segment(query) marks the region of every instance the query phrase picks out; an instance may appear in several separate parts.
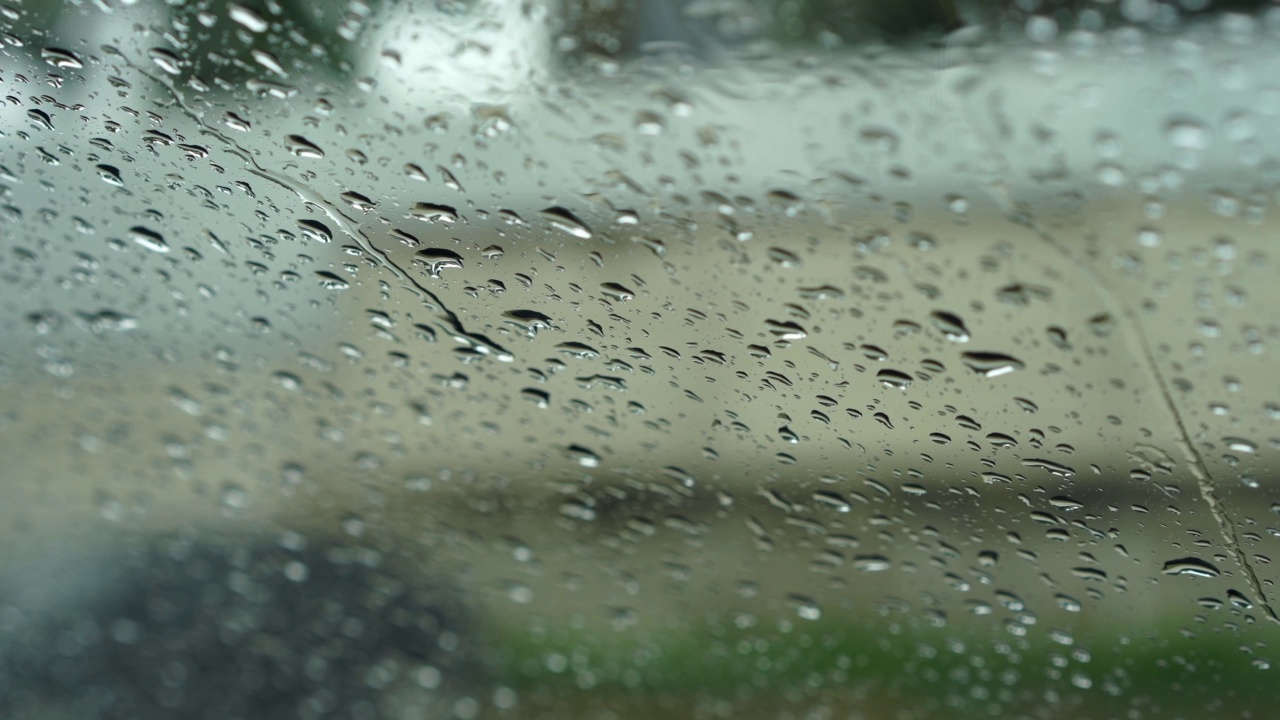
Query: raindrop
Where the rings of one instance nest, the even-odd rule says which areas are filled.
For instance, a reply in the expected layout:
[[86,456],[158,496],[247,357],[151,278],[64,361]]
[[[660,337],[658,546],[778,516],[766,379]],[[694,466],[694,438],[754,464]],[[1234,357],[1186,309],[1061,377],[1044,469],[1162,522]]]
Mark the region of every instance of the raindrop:
[[594,348],[581,342],[573,341],[565,341],[556,346],[560,351],[580,359],[593,359],[599,356],[599,352]]
[[1254,442],[1245,438],[1235,437],[1223,437],[1223,443],[1231,450],[1237,452],[1253,455],[1258,453],[1258,445]]
[[1066,478],[1073,477],[1076,473],[1075,469],[1069,466],[1046,459],[1036,458],[1025,458],[1020,463],[1025,466],[1043,469],[1054,475]]
[[1197,120],[1190,118],[1178,118],[1170,121],[1166,126],[1166,136],[1171,145],[1179,149],[1186,150],[1202,150],[1208,147],[1209,141],[1209,133],[1204,124]]
[[341,200],[354,209],[364,212],[369,212],[377,207],[377,203],[371,199],[359,193],[352,191],[344,192],[339,196]]
[[409,212],[409,216],[429,223],[439,222],[449,224],[457,223],[459,219],[458,211],[453,207],[447,205],[423,202],[418,202],[413,205]]
[[656,135],[661,134],[664,130],[664,122],[661,116],[652,111],[641,111],[636,114],[634,122],[634,127],[640,134],[647,135]]
[[788,597],[788,602],[792,606],[799,617],[806,620],[815,621],[821,618],[822,614],[821,608],[813,598],[805,595],[793,594]]
[[540,329],[553,327],[550,317],[540,312],[526,309],[507,311],[504,315],[509,321],[523,329],[532,336]]
[[971,336],[962,319],[958,316],[952,313],[944,311],[935,311],[930,314],[935,326],[948,340],[959,343],[965,343],[969,341]]
[[771,247],[766,251],[769,259],[784,268],[798,268],[802,266],[802,261],[798,255],[788,250],[777,247]]
[[599,455],[592,451],[584,447],[577,445],[569,445],[566,451],[570,458],[582,466],[592,468],[599,467],[601,463],[601,459]]
[[852,509],[852,505],[840,494],[834,491],[826,490],[820,490],[814,492],[812,496],[815,502],[842,513],[847,513]]
[[326,289],[335,290],[347,290],[350,286],[346,280],[335,274],[327,271],[317,271],[316,275],[322,287]]
[[129,234],[130,238],[137,244],[149,250],[160,253],[169,253],[170,247],[160,233],[145,227],[140,226],[136,226],[130,229]]
[[580,239],[589,239],[594,235],[586,224],[565,208],[559,206],[555,206],[543,210],[539,213],[551,226]]
[[912,377],[898,370],[888,369],[882,369],[877,374],[877,379],[886,387],[905,391],[911,385]]
[[626,301],[635,298],[635,292],[620,284],[612,282],[607,282],[600,285],[601,291],[609,298],[619,301]]
[[281,77],[288,77],[288,74],[276,56],[266,51],[258,49],[252,49],[251,55],[257,63],[272,72]]
[[856,568],[864,572],[881,572],[886,571],[892,568],[892,562],[887,558],[881,555],[859,555],[854,558],[852,565]]
[[169,50],[161,48],[152,48],[149,52],[149,56],[156,65],[165,72],[172,75],[178,75],[181,71],[181,60],[179,56],[173,52]]
[[310,219],[301,219],[296,221],[297,226],[304,236],[314,241],[326,244],[332,241],[332,232],[328,226],[318,221]]
[[1049,502],[1053,507],[1068,511],[1072,511],[1080,509],[1084,507],[1083,503],[1066,496],[1059,495],[1050,498]]
[[461,256],[453,251],[441,248],[427,248],[417,252],[414,260],[425,265],[430,276],[434,278],[440,277],[440,271],[447,269],[457,269],[463,267],[463,260]]
[[996,377],[1024,369],[1026,364],[1016,358],[1001,353],[989,352],[966,352],[962,354],[963,363],[972,370],[988,378]]
[[551,396],[545,391],[534,388],[526,388],[521,391],[521,395],[528,400],[532,401],[539,408],[548,408]]
[[1071,568],[1071,573],[1075,576],[1083,580],[1101,582],[1105,582],[1108,577],[1107,573],[1103,570],[1099,568],[1084,566]]
[[293,156],[315,159],[323,158],[325,154],[319,147],[303,136],[295,134],[286,135],[285,142],[285,146]]
[[1253,608],[1253,604],[1245,595],[1234,589],[1227,589],[1227,597],[1231,604],[1235,607],[1242,610],[1249,610]]
[[800,296],[805,299],[812,300],[822,300],[842,298],[845,294],[843,290],[830,285],[824,285],[816,287],[801,287],[798,291]]
[[54,129],[52,119],[48,114],[41,110],[33,108],[27,111],[27,115],[34,123],[38,128],[48,130]]
[[228,111],[223,114],[223,123],[230,129],[242,132],[246,132],[251,129],[251,123],[240,116],[233,112]]
[[46,62],[55,67],[65,69],[78,69],[83,68],[83,63],[80,58],[70,51],[58,48],[49,47],[42,49],[41,56]]
[[96,168],[101,179],[108,184],[113,186],[120,187],[124,185],[119,169],[115,166],[104,164],[98,164]]
[[1163,573],[1169,575],[1182,575],[1203,578],[1212,578],[1220,576],[1221,572],[1217,567],[1206,561],[1192,557],[1186,557],[1165,562],[1162,569]]
[[807,336],[805,329],[796,323],[789,321],[783,321],[768,319],[765,324],[769,328],[769,332],[781,340],[800,340]]
[[259,33],[263,32],[269,28],[268,23],[255,11],[237,3],[231,3],[228,7],[228,15],[233,21],[252,32]]

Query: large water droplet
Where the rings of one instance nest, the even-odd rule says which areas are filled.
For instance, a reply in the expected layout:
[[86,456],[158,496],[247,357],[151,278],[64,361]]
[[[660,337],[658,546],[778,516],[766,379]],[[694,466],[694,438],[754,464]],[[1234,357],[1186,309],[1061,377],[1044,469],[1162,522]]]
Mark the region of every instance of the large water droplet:
[[115,166],[104,164],[98,164],[96,168],[101,179],[108,184],[117,187],[123,187],[124,185],[119,169]]
[[327,271],[317,271],[316,275],[322,287],[332,290],[344,290],[349,288],[349,284],[346,280],[335,274]]
[[1016,358],[1001,353],[989,352],[966,352],[962,354],[963,363],[972,370],[986,377],[995,377],[1024,369],[1026,364]]
[[1162,570],[1167,575],[1183,575],[1204,578],[1212,578],[1220,576],[1221,572],[1216,566],[1206,561],[1192,557],[1186,557],[1168,561],[1164,564]]
[[610,298],[620,301],[625,301],[635,298],[635,292],[620,284],[612,282],[607,282],[600,285],[603,294]]
[[788,602],[792,606],[799,617],[806,620],[815,621],[821,618],[822,614],[821,608],[815,600],[809,596],[797,594],[793,594],[788,597]]
[[41,50],[41,56],[46,62],[55,67],[65,69],[79,69],[83,67],[83,63],[78,56],[68,50],[52,47],[48,47]]
[[301,219],[295,222],[297,226],[304,236],[314,241],[326,244],[332,241],[332,231],[325,224],[315,220],[309,219]]
[[902,390],[906,390],[912,382],[911,376],[901,371],[886,368],[881,370],[877,373],[877,378],[884,386],[895,389]]
[[601,464],[601,460],[600,456],[591,450],[578,445],[570,445],[567,449],[567,454],[579,464],[584,467],[595,468]]
[[269,25],[265,19],[255,11],[237,3],[230,3],[228,7],[228,16],[233,21],[252,32],[259,33],[263,32],[268,29]]
[[852,565],[856,568],[864,572],[879,572],[886,571],[892,568],[892,561],[881,555],[860,555],[854,558]]
[[426,202],[417,202],[409,211],[409,216],[425,222],[434,223],[438,222],[450,224],[458,222],[459,218],[458,212],[454,207],[446,205]]
[[769,332],[781,340],[799,340],[804,338],[808,335],[804,328],[796,323],[789,321],[782,321],[771,319],[767,319],[765,325],[769,328]]
[[129,234],[130,238],[137,244],[149,250],[160,253],[169,253],[170,247],[161,234],[148,228],[140,226],[136,226],[130,229]]
[[962,319],[958,316],[952,313],[944,311],[934,311],[931,315],[934,325],[948,340],[959,343],[967,343],[970,339],[970,334]]
[[317,159],[322,158],[326,155],[319,147],[303,136],[294,134],[286,135],[285,144],[290,153],[298,157]]
[[162,48],[152,48],[149,52],[149,56],[158,67],[165,72],[172,75],[178,75],[181,71],[181,60],[179,56],[172,51]]
[[563,207],[556,206],[541,210],[540,215],[552,226],[577,238],[590,239],[593,234],[589,227],[572,213]]
[[440,248],[428,248],[416,252],[415,260],[424,264],[430,276],[439,278],[441,270],[463,268],[463,263],[462,257],[451,250]]
[[363,194],[352,191],[348,191],[343,193],[339,196],[341,200],[354,209],[364,212],[369,212],[377,207],[377,203]]

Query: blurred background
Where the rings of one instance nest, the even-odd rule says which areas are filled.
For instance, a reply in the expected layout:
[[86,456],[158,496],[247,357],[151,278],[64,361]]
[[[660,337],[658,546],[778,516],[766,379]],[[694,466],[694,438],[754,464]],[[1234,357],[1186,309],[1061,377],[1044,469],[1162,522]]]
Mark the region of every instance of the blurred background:
[[1264,717],[1276,700],[1273,663],[1280,389],[1270,355],[1280,330],[1274,261],[1280,11],[1265,1],[645,2],[26,2],[0,6],[0,483],[0,709],[12,718],[937,717],[1117,718]]

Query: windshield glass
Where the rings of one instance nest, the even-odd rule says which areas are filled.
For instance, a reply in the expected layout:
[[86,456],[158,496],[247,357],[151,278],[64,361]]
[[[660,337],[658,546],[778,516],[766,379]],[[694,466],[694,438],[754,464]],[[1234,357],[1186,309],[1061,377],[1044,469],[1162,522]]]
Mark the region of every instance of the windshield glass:
[[1280,341],[1273,208],[1280,181],[1280,11],[1264,1],[832,0],[91,1],[11,0],[0,9],[0,716],[25,719],[599,718],[1266,717],[1275,703],[1277,492],[1280,398],[1271,344]]

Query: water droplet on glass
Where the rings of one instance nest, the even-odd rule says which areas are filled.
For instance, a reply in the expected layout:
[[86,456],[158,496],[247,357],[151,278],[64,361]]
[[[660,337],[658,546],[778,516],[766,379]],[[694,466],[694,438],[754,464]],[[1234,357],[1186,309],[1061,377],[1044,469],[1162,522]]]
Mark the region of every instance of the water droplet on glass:
[[344,290],[348,289],[350,285],[346,280],[331,272],[325,271],[317,271],[315,274],[323,288],[331,290]]
[[601,463],[601,459],[599,455],[592,451],[584,447],[577,445],[570,445],[567,449],[568,456],[582,466],[592,468],[599,467]]
[[848,513],[852,508],[852,504],[837,492],[828,490],[821,490],[813,492],[813,501],[842,513]]
[[590,239],[593,234],[587,225],[564,207],[555,206],[543,210],[539,213],[551,226],[580,239]]
[[301,219],[296,221],[297,226],[304,236],[316,242],[326,244],[332,241],[332,232],[327,225],[318,221],[310,219]]
[[325,154],[319,147],[303,136],[295,134],[290,134],[285,137],[285,145],[289,152],[295,156],[299,157],[315,159],[323,158]]
[[600,285],[601,291],[608,297],[620,301],[625,301],[635,298],[635,292],[622,285],[612,282],[607,282]]
[[1242,610],[1249,610],[1254,608],[1253,603],[1242,593],[1234,589],[1228,589],[1226,594],[1229,602],[1235,607]]
[[33,122],[37,128],[45,130],[50,130],[54,129],[52,119],[47,113],[42,110],[33,108],[27,111],[27,115]]
[[342,201],[352,208],[363,212],[367,212],[371,211],[377,207],[377,203],[363,194],[352,191],[346,191],[339,196]]
[[1166,136],[1169,142],[1176,148],[1184,150],[1202,150],[1208,147],[1210,138],[1209,132],[1203,123],[1195,119],[1189,118],[1177,118],[1169,122],[1166,126]]
[[1066,478],[1074,477],[1076,473],[1075,469],[1067,465],[1046,459],[1038,458],[1025,458],[1021,460],[1021,464],[1027,467],[1032,467],[1045,470],[1053,475]]
[[1024,369],[1026,364],[1016,358],[1001,353],[989,352],[964,352],[961,357],[964,364],[972,370],[986,377],[995,377]]
[[537,330],[554,327],[550,317],[540,312],[526,309],[519,309],[506,312],[503,314],[509,322],[519,327],[531,336],[536,335]]
[[1059,495],[1049,498],[1049,504],[1056,508],[1068,511],[1072,511],[1080,509],[1084,507],[1083,503],[1066,496]]
[[766,254],[771,261],[782,267],[792,269],[801,267],[803,263],[800,257],[791,251],[777,247],[771,247],[767,249]]
[[148,228],[141,226],[136,226],[130,229],[129,234],[130,238],[137,244],[149,250],[160,253],[169,253],[170,247],[161,234]]
[[1186,557],[1165,562],[1162,569],[1164,574],[1173,575],[1182,575],[1203,578],[1213,578],[1221,575],[1221,571],[1214,565],[1206,561],[1192,557]]
[[123,187],[124,185],[119,169],[114,166],[105,164],[98,164],[96,168],[101,179],[108,184],[117,187]]
[[223,123],[229,128],[241,132],[248,132],[251,128],[251,123],[239,115],[233,112],[228,111],[223,114]]
[[423,202],[416,202],[408,212],[410,217],[429,223],[441,223],[452,224],[458,222],[459,218],[458,212],[454,207],[442,204]]
[[1244,438],[1236,437],[1224,437],[1223,442],[1227,448],[1235,452],[1253,455],[1258,453],[1258,445],[1252,441]]
[[417,252],[414,260],[425,265],[430,276],[436,278],[440,277],[440,271],[447,269],[456,269],[464,267],[462,257],[454,251],[442,248],[427,248]]
[[664,122],[662,117],[653,111],[641,111],[636,114],[634,124],[635,129],[641,134],[648,135],[657,135],[662,133],[665,128]]
[[575,341],[568,341],[557,344],[557,349],[576,358],[583,359],[593,359],[599,356],[599,351],[592,347],[583,343]]
[[807,335],[805,329],[796,323],[789,321],[783,321],[768,319],[766,323],[770,333],[777,337],[778,339],[787,341],[804,339]]
[[228,15],[230,19],[248,30],[252,32],[259,33],[263,32],[269,28],[267,21],[259,15],[256,11],[237,3],[230,3],[228,6]]
[[83,67],[83,63],[78,56],[68,50],[51,47],[41,49],[41,56],[46,62],[55,67],[63,69],[79,69]]
[[165,72],[172,75],[178,75],[181,71],[181,60],[179,56],[172,51],[162,48],[152,48],[149,52],[149,56],[158,67]]
[[905,373],[897,370],[887,368],[880,370],[877,374],[877,379],[886,387],[901,390],[905,390],[912,384],[912,377]]
[[805,595],[793,594],[788,597],[788,602],[792,606],[799,617],[806,620],[815,621],[821,618],[822,614],[821,608],[813,598]]
[[970,334],[962,319],[958,316],[952,313],[944,311],[935,311],[930,314],[934,325],[948,340],[959,343],[967,343],[970,339]]
[[881,572],[886,571],[892,568],[892,563],[887,557],[880,555],[858,555],[854,559],[852,564],[855,568],[864,572]]

